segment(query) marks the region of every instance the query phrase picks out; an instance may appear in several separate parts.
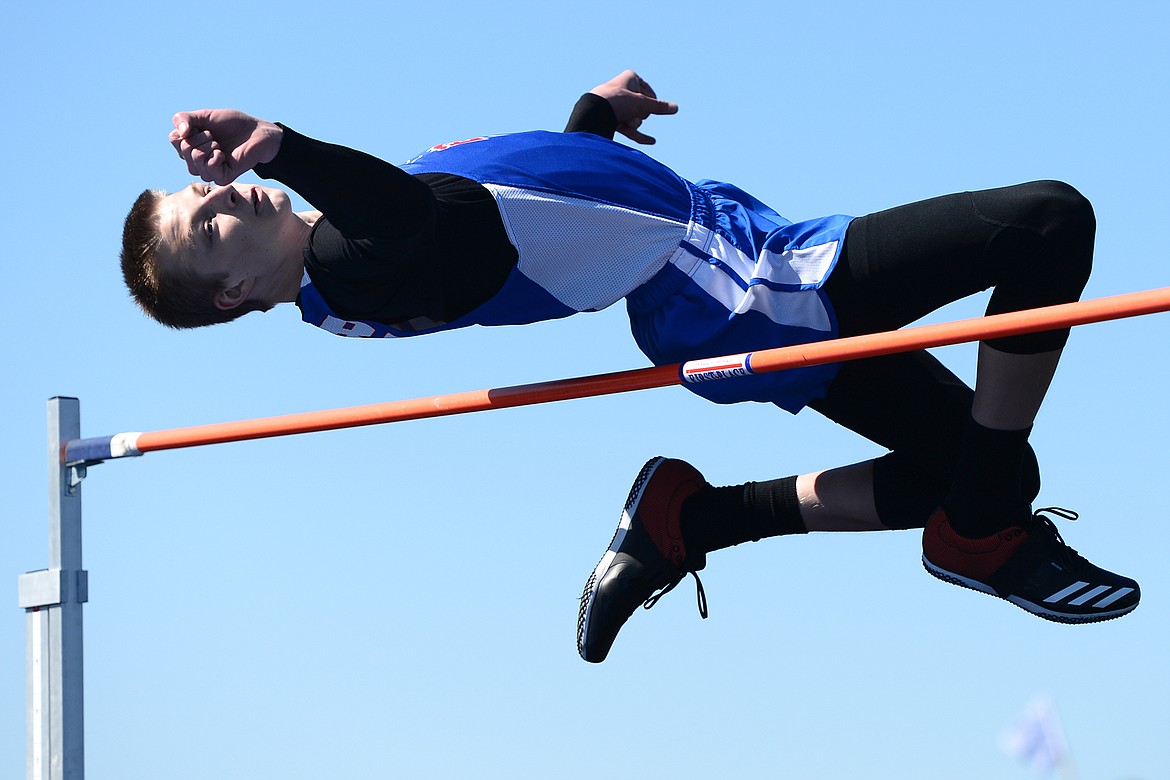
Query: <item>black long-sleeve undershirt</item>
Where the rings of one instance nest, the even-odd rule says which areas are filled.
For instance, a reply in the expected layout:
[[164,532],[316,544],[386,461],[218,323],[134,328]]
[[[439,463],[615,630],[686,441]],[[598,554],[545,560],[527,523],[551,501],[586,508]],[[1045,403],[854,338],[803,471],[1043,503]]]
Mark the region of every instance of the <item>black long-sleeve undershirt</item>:
[[[297,192],[324,215],[314,225],[303,252],[307,272],[326,301],[342,317],[394,324],[420,318],[447,323],[477,308],[499,290],[518,259],[490,191],[470,179],[446,174],[411,174],[366,153],[312,139],[283,126],[284,134],[278,155],[269,163],[256,166],[257,175],[278,180]],[[589,132],[613,139],[617,124],[612,108],[605,99],[588,93],[577,102],[565,132]]]

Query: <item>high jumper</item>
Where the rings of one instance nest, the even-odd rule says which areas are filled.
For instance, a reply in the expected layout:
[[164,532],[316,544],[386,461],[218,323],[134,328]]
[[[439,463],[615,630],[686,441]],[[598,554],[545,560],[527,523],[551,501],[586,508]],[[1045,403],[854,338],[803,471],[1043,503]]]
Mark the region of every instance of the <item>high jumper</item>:
[[[474,325],[522,324],[602,309],[624,298],[636,343],[656,366],[901,328],[943,305],[990,288],[989,315],[1078,301],[1090,274],[1095,228],[1093,206],[1069,184],[1047,181],[948,195],[859,217],[836,215],[793,223],[733,184],[709,180],[691,182],[614,137],[652,144],[640,127],[650,116],[676,113],[636,72],[626,71],[581,96],[563,133],[534,131],[439,145],[400,166],[234,110],[178,112],[169,140],[198,182],[174,193],[144,191],[126,219],[122,260],[124,279],[141,308],[161,323],[180,328],[216,324],[292,301],[307,322],[342,336],[397,338]],[[767,401],[795,414],[806,406],[890,450],[877,459],[763,482],[713,488],[694,466],[676,459],[653,457],[636,477],[611,544],[587,581],[578,614],[577,649],[586,661],[602,662],[628,617],[704,567],[707,554],[747,541],[796,533],[923,528],[922,562],[939,579],[1001,597],[1047,620],[1094,623],[1128,614],[1141,599],[1136,581],[1095,566],[1066,545],[1049,516],[1070,513],[1031,508],[1040,490],[1040,470],[1028,437],[1069,335],[1066,328],[990,339],[980,344],[974,390],[924,350],[686,385],[714,402]],[[296,190],[315,210],[295,213],[284,190],[235,183],[248,170]]]

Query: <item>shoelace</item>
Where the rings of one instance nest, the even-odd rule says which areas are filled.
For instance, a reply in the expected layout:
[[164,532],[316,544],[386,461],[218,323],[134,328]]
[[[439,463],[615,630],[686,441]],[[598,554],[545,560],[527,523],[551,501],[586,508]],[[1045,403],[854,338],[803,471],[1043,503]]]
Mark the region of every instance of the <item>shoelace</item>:
[[672,590],[689,574],[693,577],[696,583],[698,608],[701,618],[706,619],[708,615],[707,602],[704,588],[696,572],[690,571],[680,573],[676,578],[661,589],[647,598],[643,605],[644,609],[651,609],[665,595]]
[[1044,507],[1035,510],[1032,516],[1033,526],[1039,526],[1051,534],[1060,549],[1065,555],[1068,562],[1073,562],[1080,557],[1076,550],[1070,547],[1063,539],[1052,519],[1045,515],[1049,515],[1070,521],[1076,521],[1080,515],[1075,511],[1059,507]]

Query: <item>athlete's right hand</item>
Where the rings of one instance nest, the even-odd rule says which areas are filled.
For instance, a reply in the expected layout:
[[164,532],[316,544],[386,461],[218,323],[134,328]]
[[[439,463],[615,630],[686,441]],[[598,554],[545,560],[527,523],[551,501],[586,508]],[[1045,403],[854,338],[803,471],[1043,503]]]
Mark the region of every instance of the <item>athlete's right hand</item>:
[[232,109],[204,109],[196,111],[176,113],[172,120],[174,128],[169,135],[170,142],[187,165],[190,174],[220,185],[227,185],[258,164],[270,162],[279,150],[283,133],[282,129],[274,124]]
[[656,139],[638,130],[643,123],[650,115],[666,115],[678,113],[678,105],[672,102],[660,100],[651,86],[633,70],[625,70],[617,76],[589,91],[607,100],[614,111],[618,123],[617,131],[634,141],[643,144],[654,144]]

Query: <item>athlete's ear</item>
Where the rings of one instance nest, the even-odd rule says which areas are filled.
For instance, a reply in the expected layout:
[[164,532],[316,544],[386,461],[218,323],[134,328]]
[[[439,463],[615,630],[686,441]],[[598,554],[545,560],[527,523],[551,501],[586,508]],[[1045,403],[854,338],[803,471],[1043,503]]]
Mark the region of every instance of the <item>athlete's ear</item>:
[[241,280],[233,286],[224,289],[217,293],[215,299],[215,304],[218,309],[226,311],[232,310],[247,300],[254,284],[254,278],[249,277]]

